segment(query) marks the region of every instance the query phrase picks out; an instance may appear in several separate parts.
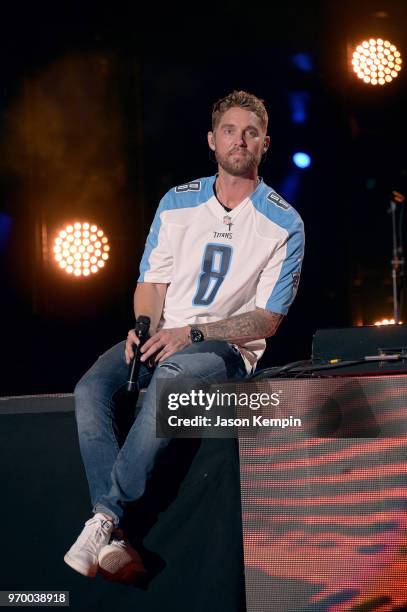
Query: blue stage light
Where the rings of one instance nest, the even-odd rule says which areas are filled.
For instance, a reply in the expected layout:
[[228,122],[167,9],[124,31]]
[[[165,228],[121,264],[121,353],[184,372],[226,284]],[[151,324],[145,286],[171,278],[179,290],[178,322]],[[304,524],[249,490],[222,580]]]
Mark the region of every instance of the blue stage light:
[[289,94],[289,101],[291,113],[291,118],[293,123],[302,124],[306,123],[308,116],[308,108],[310,100],[310,96],[307,92],[301,91],[294,91]]
[[314,68],[313,62],[310,53],[296,53],[291,56],[291,60],[294,65],[300,70],[304,72],[313,72]]
[[304,152],[298,152],[293,155],[293,161],[295,165],[299,168],[304,169],[310,166],[311,164],[311,156]]

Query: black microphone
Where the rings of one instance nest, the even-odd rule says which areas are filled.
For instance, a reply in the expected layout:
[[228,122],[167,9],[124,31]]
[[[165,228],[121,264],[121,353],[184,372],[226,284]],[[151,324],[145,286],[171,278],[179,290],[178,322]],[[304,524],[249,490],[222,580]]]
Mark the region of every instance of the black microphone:
[[140,367],[140,360],[141,354],[140,350],[142,346],[147,339],[150,325],[150,317],[141,315],[136,319],[135,328],[135,332],[139,340],[139,344],[134,346],[134,356],[129,368],[127,384],[126,388],[129,393],[138,390],[138,375]]

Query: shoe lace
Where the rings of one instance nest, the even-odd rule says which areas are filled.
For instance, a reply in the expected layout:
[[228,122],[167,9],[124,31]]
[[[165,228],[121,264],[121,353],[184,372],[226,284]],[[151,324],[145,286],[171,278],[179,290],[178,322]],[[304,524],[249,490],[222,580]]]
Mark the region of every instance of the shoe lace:
[[102,520],[97,518],[93,518],[88,520],[85,524],[85,529],[81,535],[79,539],[82,545],[86,545],[95,552],[100,548],[100,542],[106,539],[110,531],[112,523],[108,519]]

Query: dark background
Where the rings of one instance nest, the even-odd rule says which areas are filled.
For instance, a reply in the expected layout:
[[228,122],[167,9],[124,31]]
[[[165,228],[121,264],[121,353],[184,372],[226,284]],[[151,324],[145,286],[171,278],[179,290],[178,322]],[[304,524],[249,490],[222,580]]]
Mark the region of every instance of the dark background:
[[[392,190],[405,190],[407,77],[403,68],[396,80],[380,89],[363,85],[349,70],[348,49],[370,35],[390,38],[405,59],[407,6],[404,1],[245,3],[238,1],[218,4],[149,6],[74,1],[68,6],[16,4],[3,10],[0,44],[0,221],[2,356],[0,394],[5,395],[71,391],[80,376],[102,351],[125,337],[133,323],[132,298],[145,238],[159,199],[171,186],[215,173],[206,142],[213,102],[234,89],[246,89],[265,99],[269,111],[272,149],[259,171],[263,178],[296,207],[305,221],[307,246],[299,294],[276,338],[271,341],[262,365],[281,364],[310,356],[313,332],[320,328],[368,324],[392,314],[391,260],[391,220],[387,211]],[[111,240],[110,264],[94,278],[75,279],[61,273],[51,261],[52,236],[65,222],[87,217],[101,226]],[[292,153],[305,149],[312,157],[312,167],[301,171],[292,164]]]

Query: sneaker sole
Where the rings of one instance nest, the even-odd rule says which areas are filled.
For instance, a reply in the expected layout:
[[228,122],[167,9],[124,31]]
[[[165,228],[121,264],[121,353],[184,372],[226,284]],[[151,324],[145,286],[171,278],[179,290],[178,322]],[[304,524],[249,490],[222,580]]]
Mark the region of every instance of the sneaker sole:
[[64,562],[73,569],[79,573],[87,577],[95,577],[97,573],[97,568],[93,569],[83,565],[77,562],[74,558],[70,557],[67,552],[64,557]]
[[131,582],[146,576],[146,570],[140,558],[135,558],[124,551],[115,549],[105,550],[99,557],[99,569],[103,576],[105,578],[112,581],[125,582]]

